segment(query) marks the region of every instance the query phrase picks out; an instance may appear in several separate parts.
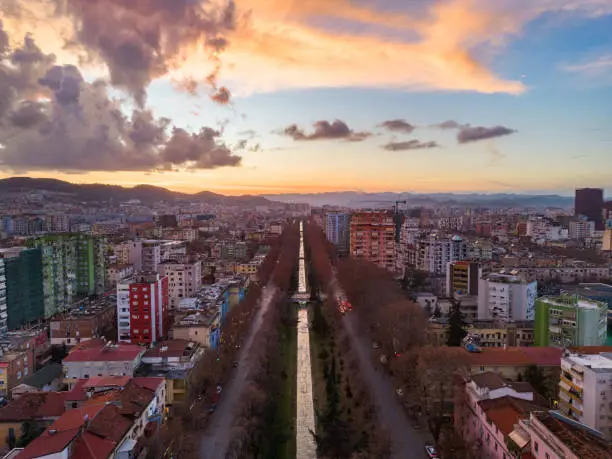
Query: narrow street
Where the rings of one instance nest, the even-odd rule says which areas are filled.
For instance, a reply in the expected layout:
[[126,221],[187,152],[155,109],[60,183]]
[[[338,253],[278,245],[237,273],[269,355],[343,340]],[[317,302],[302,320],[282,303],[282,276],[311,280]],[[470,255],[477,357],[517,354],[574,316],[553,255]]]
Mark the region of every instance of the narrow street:
[[263,290],[259,308],[255,315],[249,334],[242,345],[238,360],[238,365],[228,383],[223,389],[217,408],[203,434],[200,447],[201,459],[224,459],[228,450],[231,437],[232,424],[240,397],[245,388],[245,384],[250,370],[250,362],[249,355],[254,337],[261,327],[265,315],[274,297],[275,289],[270,283]]

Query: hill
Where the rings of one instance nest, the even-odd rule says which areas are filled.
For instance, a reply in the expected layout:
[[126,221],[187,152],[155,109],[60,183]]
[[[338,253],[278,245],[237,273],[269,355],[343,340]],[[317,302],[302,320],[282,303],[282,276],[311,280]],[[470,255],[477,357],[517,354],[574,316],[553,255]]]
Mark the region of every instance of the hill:
[[227,196],[207,191],[191,194],[172,191],[161,187],[146,185],[138,185],[134,187],[124,187],[116,185],[98,184],[76,184],[55,179],[22,177],[13,177],[0,180],[0,195],[16,193],[27,193],[33,191],[66,195],[76,201],[85,202],[106,202],[111,201],[122,202],[132,200],[139,200],[145,203],[164,201],[168,202],[184,200],[205,202],[211,204],[235,205],[244,206],[270,205],[275,203],[263,197],[246,195],[242,196]]

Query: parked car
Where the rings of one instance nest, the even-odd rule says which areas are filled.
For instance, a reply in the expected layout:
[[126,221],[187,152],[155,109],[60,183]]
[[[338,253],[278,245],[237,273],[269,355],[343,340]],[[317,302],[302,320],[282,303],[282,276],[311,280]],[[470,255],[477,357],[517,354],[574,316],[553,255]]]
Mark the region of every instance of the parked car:
[[434,447],[430,445],[425,445],[425,449],[426,453],[430,459],[439,459],[440,456],[438,454],[435,448],[436,447]]
[[238,367],[238,361],[234,361],[232,364],[233,369],[234,368]]
[[216,409],[216,404],[214,404],[210,406],[209,409],[209,413],[214,413],[214,412]]

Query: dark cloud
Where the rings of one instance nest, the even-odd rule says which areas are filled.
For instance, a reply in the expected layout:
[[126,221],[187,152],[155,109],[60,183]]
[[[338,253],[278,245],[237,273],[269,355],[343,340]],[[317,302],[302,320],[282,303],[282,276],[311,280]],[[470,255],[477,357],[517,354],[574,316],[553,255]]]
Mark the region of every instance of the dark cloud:
[[380,124],[380,126],[388,130],[396,132],[408,133],[412,133],[414,131],[415,127],[403,119],[395,119],[393,120],[387,120]]
[[9,114],[9,120],[13,126],[21,128],[30,128],[41,124],[48,120],[47,116],[45,112],[45,107],[43,103],[31,101],[24,101]]
[[457,135],[457,141],[460,143],[465,143],[488,139],[499,137],[515,133],[515,130],[502,126],[487,127],[477,126],[462,126]]
[[383,146],[384,149],[390,151],[401,151],[423,149],[427,149],[440,147],[437,143],[433,141],[425,142],[421,142],[418,140],[409,140],[411,141],[394,142],[392,141]]
[[231,99],[231,94],[228,88],[221,86],[223,87],[215,88],[215,93],[210,96],[211,100],[216,103],[223,105],[228,105]]
[[220,131],[205,127],[195,134],[171,126],[171,119],[156,118],[150,110],[136,108],[126,117],[120,102],[109,97],[107,83],[100,81],[87,83],[76,66],[57,66],[52,56],[42,54],[33,41],[26,39],[22,47],[6,54],[4,62],[0,61],[0,164],[4,169],[24,171],[33,170],[61,170],[65,171],[116,170],[172,170],[178,167],[207,169],[225,166],[238,166],[242,158],[233,153],[220,139]]
[[232,0],[224,4],[205,1],[184,0],[51,0],[56,6],[56,15],[72,18],[75,38],[66,45],[77,48],[86,55],[88,60],[105,63],[108,68],[112,85],[126,89],[142,107],[146,97],[146,89],[152,80],[165,74],[183,58],[185,50],[194,46],[207,48],[211,55],[217,56],[229,45],[225,34],[236,26],[236,9]]
[[453,120],[448,120],[441,123],[432,126],[434,127],[442,129],[459,129],[463,127],[465,127],[464,126]]
[[303,130],[294,124],[287,127],[282,131],[283,134],[291,137],[297,141],[332,139],[341,139],[349,141],[362,141],[371,136],[370,132],[356,132],[350,129],[346,123],[337,119],[331,123],[325,120],[318,121],[313,124],[314,129],[312,133],[308,134]]

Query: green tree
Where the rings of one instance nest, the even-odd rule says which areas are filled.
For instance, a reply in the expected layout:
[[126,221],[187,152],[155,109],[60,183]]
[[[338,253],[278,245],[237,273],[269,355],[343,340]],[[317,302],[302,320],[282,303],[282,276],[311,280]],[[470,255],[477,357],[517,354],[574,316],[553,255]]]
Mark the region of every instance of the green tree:
[[465,329],[465,323],[460,308],[461,302],[453,299],[451,302],[451,309],[449,313],[449,331],[447,345],[450,346],[460,346],[464,337],[468,334]]
[[22,433],[16,443],[16,447],[23,448],[25,447],[41,434],[45,430],[38,424],[32,420],[27,420],[22,423],[21,429]]

